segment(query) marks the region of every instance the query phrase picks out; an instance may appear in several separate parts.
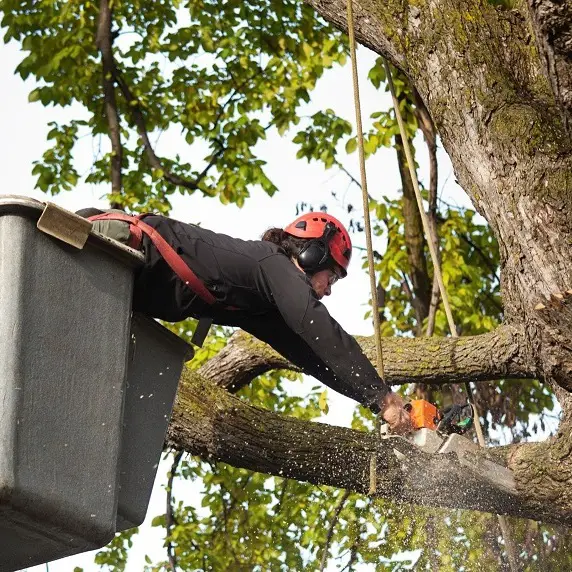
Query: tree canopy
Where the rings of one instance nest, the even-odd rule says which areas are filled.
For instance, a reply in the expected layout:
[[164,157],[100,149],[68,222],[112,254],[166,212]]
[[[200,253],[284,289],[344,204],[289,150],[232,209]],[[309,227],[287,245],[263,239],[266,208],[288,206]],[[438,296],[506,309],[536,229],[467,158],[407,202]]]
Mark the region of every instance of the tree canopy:
[[[387,249],[376,256],[378,286],[384,305],[382,326],[388,381],[441,404],[455,398],[444,385],[473,381],[486,429],[509,428],[514,445],[495,449],[495,458],[513,470],[518,494],[507,497],[488,490],[470,499],[454,494],[464,487],[460,468],[451,467],[448,480],[436,465],[420,489],[390,450],[371,436],[372,415],[357,408],[350,431],[310,422],[328,407],[325,393],[317,386],[304,398],[292,397],[285,387],[300,374],[285,360],[245,335],[218,328],[182,378],[168,445],[193,455],[177,455],[173,470],[178,478],[203,480],[203,508],[169,497],[172,508],[154,522],[166,528],[166,562],[149,564],[150,569],[321,569],[329,559],[347,570],[363,562],[402,570],[390,557],[403,550],[420,550],[418,569],[502,568],[503,551],[492,516],[456,508],[510,513],[523,567],[533,570],[570,568],[567,526],[572,516],[570,449],[570,304],[572,268],[570,261],[571,114],[570,9],[546,0],[495,4],[480,0],[431,0],[409,3],[372,0],[357,3],[357,35],[361,43],[390,60],[410,138],[421,132],[424,142],[415,153],[429,153],[431,172],[424,192],[431,223],[438,232],[445,280],[462,338],[450,340],[436,289],[394,114],[385,108],[374,114],[366,136],[366,153],[373,160],[381,147],[394,147],[402,179],[401,198],[376,197],[371,206],[377,232],[386,237]],[[293,139],[299,158],[346,171],[341,156],[357,149],[351,124],[329,107],[305,118],[299,111],[326,69],[346,63],[345,3],[340,0],[217,2],[147,2],[140,0],[80,2],[1,0],[5,39],[19,41],[27,54],[16,71],[38,82],[29,100],[82,110],[66,124],[51,124],[48,149],[34,166],[38,189],[53,194],[72,189],[80,179],[72,151],[80,136],[93,137],[99,148],[86,182],[106,185],[111,206],[169,213],[173,192],[198,193],[242,205],[256,185],[271,195],[277,191],[256,151],[270,129]],[[453,207],[438,201],[436,146],[441,141],[451,158],[457,178],[477,210]],[[541,444],[526,443],[535,423],[543,424],[557,397],[563,413],[558,434]],[[120,535],[96,559],[121,570],[134,532]],[[158,157],[153,141],[168,129],[180,132],[188,146],[171,157]],[[372,450],[378,455],[378,497],[366,497],[365,475]],[[387,87],[380,59],[369,72],[370,82],[381,91]],[[362,231],[360,210],[349,206],[348,220],[356,233]],[[188,163],[188,149],[199,149],[205,157],[200,165]],[[184,336],[194,324],[172,326]],[[364,338],[361,345],[372,354],[372,341]],[[448,508],[420,508],[419,503]]]

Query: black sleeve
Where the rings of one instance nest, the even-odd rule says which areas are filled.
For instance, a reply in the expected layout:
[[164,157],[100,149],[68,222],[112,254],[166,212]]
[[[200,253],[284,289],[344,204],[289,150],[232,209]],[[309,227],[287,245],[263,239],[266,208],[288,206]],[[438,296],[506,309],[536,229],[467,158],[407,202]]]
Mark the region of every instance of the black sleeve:
[[257,337],[268,343],[295,364],[333,389],[377,411],[380,399],[390,391],[384,383],[353,337],[346,333],[330,315],[327,309],[316,297],[304,275],[283,255],[278,254],[265,258],[260,264],[260,289],[276,306],[283,320],[268,324],[263,321],[246,328]]

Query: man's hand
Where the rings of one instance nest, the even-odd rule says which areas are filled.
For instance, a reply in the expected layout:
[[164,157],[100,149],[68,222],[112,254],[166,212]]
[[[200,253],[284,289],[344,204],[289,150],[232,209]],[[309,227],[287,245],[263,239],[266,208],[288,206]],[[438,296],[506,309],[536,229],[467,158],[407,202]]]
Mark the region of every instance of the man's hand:
[[402,399],[398,394],[390,392],[382,399],[380,405],[382,418],[389,424],[390,428],[393,433],[402,435],[411,432],[413,429],[409,412],[404,409],[405,404]]

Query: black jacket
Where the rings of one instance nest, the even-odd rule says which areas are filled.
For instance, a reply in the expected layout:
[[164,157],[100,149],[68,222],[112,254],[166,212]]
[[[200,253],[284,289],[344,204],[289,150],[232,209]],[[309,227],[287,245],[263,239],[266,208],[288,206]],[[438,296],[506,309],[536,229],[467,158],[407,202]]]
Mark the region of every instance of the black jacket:
[[[377,411],[379,400],[389,391],[355,340],[343,330],[316,296],[306,275],[300,271],[279,247],[266,241],[245,241],[161,216],[150,215],[145,217],[145,222],[156,229],[178,253],[217,299],[217,303],[211,306],[198,297],[172,271],[155,248],[148,237],[144,235],[143,241],[146,263],[136,277],[134,292],[134,309],[156,318],[172,322],[180,321],[188,317],[212,317],[215,324],[239,327],[265,342],[304,371],[335,390]],[[86,209],[78,213],[85,217],[102,212],[94,209]]]

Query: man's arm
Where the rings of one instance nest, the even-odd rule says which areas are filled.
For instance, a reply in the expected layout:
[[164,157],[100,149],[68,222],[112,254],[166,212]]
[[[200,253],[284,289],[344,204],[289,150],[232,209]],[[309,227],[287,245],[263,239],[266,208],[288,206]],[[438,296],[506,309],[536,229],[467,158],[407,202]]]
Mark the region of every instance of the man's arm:
[[261,332],[261,325],[253,325],[258,331],[249,330],[253,334],[267,342],[293,362],[335,390],[377,411],[381,401],[390,391],[389,387],[384,383],[353,337],[346,333],[343,329],[330,315],[327,309],[316,297],[304,274],[300,271],[283,255],[277,254],[264,259],[261,263],[260,290],[275,304],[282,318],[283,324],[271,324]]
[[357,395],[355,388],[351,387],[336,375],[333,370],[324,363],[302,338],[292,331],[280,315],[273,315],[265,314],[241,319],[238,324],[241,328],[272,347],[279,353],[301,369],[305,373],[314,377],[337,392],[360,402],[369,407],[375,412],[379,412],[379,402],[382,394],[375,390]]

